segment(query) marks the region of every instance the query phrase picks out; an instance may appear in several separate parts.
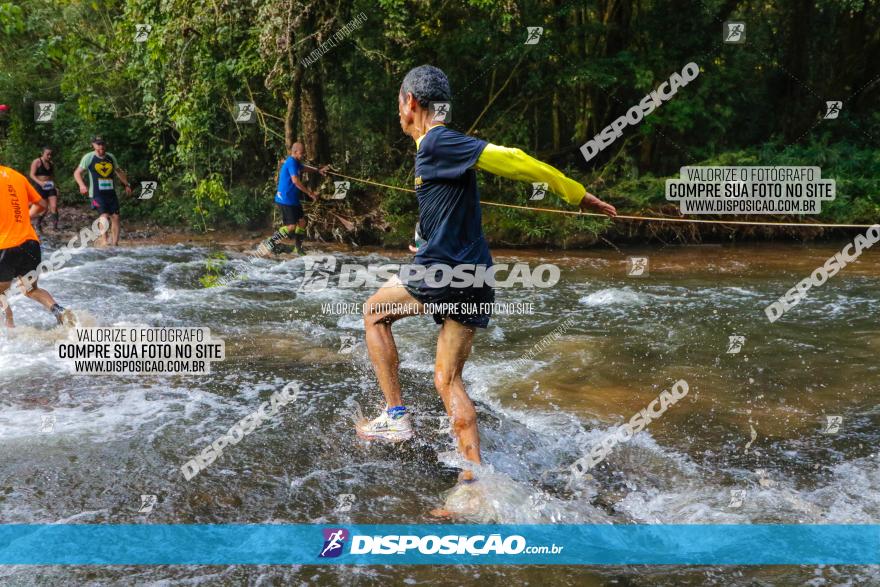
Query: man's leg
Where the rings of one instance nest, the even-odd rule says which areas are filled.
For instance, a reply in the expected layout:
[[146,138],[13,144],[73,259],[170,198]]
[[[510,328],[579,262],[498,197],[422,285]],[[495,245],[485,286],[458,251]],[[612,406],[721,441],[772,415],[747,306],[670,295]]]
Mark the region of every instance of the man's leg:
[[117,246],[118,244],[120,232],[120,218],[118,213],[110,216],[111,228],[111,246]]
[[458,440],[460,453],[468,460],[480,464],[480,445],[475,408],[464,387],[462,372],[471,350],[475,328],[470,326],[466,326],[447,318],[442,326],[438,339],[434,378],[435,386],[443,401],[450,419],[452,430]]
[[38,271],[41,259],[41,247],[36,241],[29,241],[23,245],[19,254],[29,256],[30,260],[21,266],[23,270],[29,271],[28,276],[33,274],[33,280],[26,276],[18,276],[20,289],[25,296],[41,304],[55,317],[59,324],[75,325],[75,318],[71,312],[65,309],[56,302],[49,292],[38,286]]
[[368,299],[364,307],[365,338],[369,356],[388,407],[402,406],[402,402],[398,371],[399,365],[399,358],[391,327],[393,322],[404,317],[422,314],[423,305],[410,295],[397,278],[393,278]]
[[99,223],[99,226],[103,226],[103,230],[99,233],[99,237],[96,242],[96,245],[101,248],[106,247],[108,243],[108,234],[110,231],[111,222],[110,219],[110,215],[105,213],[101,213],[99,218],[103,218],[106,222]]
[[296,223],[289,223],[281,226],[272,237],[278,242],[284,239],[290,241],[294,241],[294,234],[296,227]]
[[53,230],[57,231],[59,222],[59,215],[57,207],[58,196],[51,196],[48,198],[49,206],[48,214],[51,214],[52,219],[53,223]]
[[14,328],[14,324],[13,313],[6,294],[12,282],[0,282],[0,309],[2,309],[5,317],[5,324],[7,328]]
[[58,305],[49,292],[38,287],[38,280],[35,280],[31,286],[30,290],[26,290],[24,282],[21,280],[21,285],[22,293],[27,297],[41,304],[49,311],[54,313],[54,308]]
[[294,228],[295,238],[295,244],[297,251],[302,250],[302,246],[303,240],[305,233],[306,221],[305,217],[301,217]]

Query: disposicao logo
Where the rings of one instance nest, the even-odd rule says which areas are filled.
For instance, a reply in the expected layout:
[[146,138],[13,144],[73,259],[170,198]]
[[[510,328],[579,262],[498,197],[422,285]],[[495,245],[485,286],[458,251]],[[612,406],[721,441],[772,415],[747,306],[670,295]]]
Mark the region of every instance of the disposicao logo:
[[323,529],[324,543],[319,558],[338,557],[344,552],[346,541],[351,538],[348,554],[353,555],[469,555],[473,556],[494,555],[555,555],[561,553],[564,547],[554,544],[529,546],[522,535],[515,534],[504,537],[500,534],[454,535],[372,535],[350,534],[348,530],[340,528]]
[[322,529],[324,537],[324,543],[318,558],[334,558],[340,556],[344,549],[344,545],[349,536],[349,531],[345,529],[337,528]]

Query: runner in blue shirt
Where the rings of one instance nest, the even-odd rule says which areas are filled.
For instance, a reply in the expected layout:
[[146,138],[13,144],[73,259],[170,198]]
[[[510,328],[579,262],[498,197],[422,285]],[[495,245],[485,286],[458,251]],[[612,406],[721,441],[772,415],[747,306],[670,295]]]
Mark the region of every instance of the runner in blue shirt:
[[[309,189],[302,183],[301,176],[302,169],[326,175],[327,166],[316,168],[303,163],[304,149],[302,143],[296,142],[291,146],[290,155],[283,164],[279,173],[277,190],[274,202],[278,207],[282,217],[282,225],[277,232],[283,237],[289,238],[292,233],[295,237],[295,244],[294,253],[303,254],[302,243],[306,228],[306,221],[300,199],[301,192],[308,195],[313,201],[317,201],[317,194]],[[276,241],[271,238],[265,243],[274,253]]]

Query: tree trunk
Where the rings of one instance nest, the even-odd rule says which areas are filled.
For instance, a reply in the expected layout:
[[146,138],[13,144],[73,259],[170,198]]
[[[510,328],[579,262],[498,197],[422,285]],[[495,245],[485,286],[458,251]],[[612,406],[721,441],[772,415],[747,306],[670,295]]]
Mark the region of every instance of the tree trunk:
[[295,27],[300,19],[295,13],[296,2],[290,0],[288,17],[289,27],[287,33],[287,51],[288,71],[293,72],[290,92],[286,94],[286,108],[284,124],[285,144],[288,153],[297,138],[298,128],[296,112],[299,106],[301,93],[302,67],[298,62],[296,51],[296,32]]
[[296,105],[298,101],[298,96],[299,92],[295,91],[293,95],[288,95],[286,103],[286,108],[284,124],[285,142],[285,148],[289,151],[296,139],[297,134]]
[[560,126],[561,108],[558,90],[554,90],[552,100],[552,148],[554,152],[559,151],[561,143],[561,130]]
[[306,158],[317,163],[325,163],[330,160],[329,143],[326,131],[327,125],[327,116],[324,101],[324,92],[321,78],[319,74],[305,76],[302,86],[300,118],[303,134],[302,141],[305,147]]
[[785,73],[783,90],[780,102],[784,135],[787,141],[791,141],[801,135],[812,117],[812,111],[808,111],[804,106],[809,91],[803,86],[810,82],[808,55],[810,27],[814,3],[810,0],[793,0],[786,14],[787,31],[783,60]]
[[[300,139],[305,148],[305,159],[318,164],[328,163],[330,159],[329,141],[327,134],[327,116],[324,98],[323,78],[321,58],[305,67],[300,60],[296,65],[299,84],[299,120],[302,133]],[[321,29],[327,30],[334,21],[332,13],[325,18],[318,12],[319,2],[313,2],[308,7],[303,19],[303,27],[306,32]],[[306,43],[300,54],[301,59],[309,55],[313,50],[318,48],[325,38],[324,34],[318,34]]]

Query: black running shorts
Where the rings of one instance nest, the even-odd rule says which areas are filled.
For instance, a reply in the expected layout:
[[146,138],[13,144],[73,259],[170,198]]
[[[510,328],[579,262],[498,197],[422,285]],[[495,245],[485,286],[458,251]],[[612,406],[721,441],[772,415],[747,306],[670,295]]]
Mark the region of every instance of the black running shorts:
[[41,262],[41,247],[39,242],[35,240],[29,240],[16,247],[0,250],[0,282],[7,282],[11,281],[15,278],[24,276],[30,272],[37,269]]
[[118,198],[115,194],[96,195],[92,201],[92,208],[98,212],[99,214],[118,215],[120,210]]
[[447,318],[467,326],[487,328],[491,315],[491,306],[495,300],[494,289],[489,286],[458,288],[450,286],[431,288],[421,281],[416,283],[403,284],[409,294],[423,304],[429,304],[440,311],[431,313],[434,320],[437,324],[442,324]]
[[276,204],[279,208],[281,212],[283,225],[288,226],[297,224],[300,219],[304,217],[303,209],[301,205],[292,205]]

